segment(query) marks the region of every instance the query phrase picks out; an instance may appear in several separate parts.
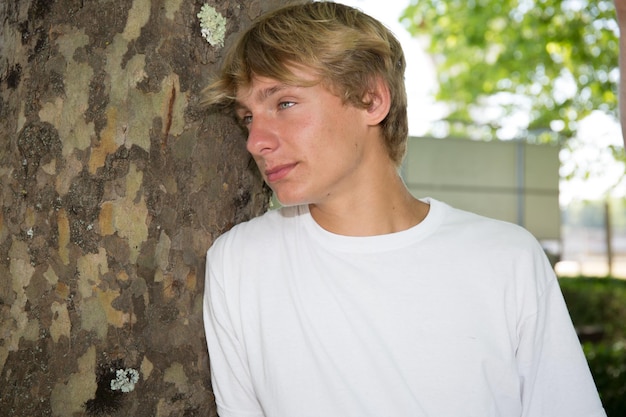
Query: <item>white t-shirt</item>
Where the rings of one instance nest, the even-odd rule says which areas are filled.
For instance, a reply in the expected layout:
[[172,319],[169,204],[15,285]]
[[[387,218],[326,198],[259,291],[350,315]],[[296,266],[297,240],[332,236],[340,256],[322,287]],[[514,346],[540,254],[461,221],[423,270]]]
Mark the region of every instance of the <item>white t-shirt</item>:
[[305,206],[282,208],[237,226],[217,240],[208,253],[204,315],[214,391],[220,416],[313,417],[464,417],[597,417],[605,415],[553,272],[538,242],[527,232],[517,226],[454,209],[438,201],[427,198],[431,207],[425,221],[403,232],[369,237],[347,237],[329,233],[316,223]]

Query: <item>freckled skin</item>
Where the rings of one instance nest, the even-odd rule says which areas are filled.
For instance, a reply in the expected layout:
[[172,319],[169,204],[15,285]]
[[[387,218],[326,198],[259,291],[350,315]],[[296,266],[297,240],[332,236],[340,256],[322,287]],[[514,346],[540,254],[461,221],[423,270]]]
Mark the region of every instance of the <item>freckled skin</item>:
[[[358,128],[363,123],[351,123],[362,117],[360,111],[352,106],[344,105],[341,100],[321,85],[310,87],[284,87],[261,102],[255,98],[262,91],[276,87],[276,81],[257,77],[250,89],[241,91],[238,95],[239,101],[249,106],[253,115],[249,128],[247,148],[254,158],[262,175],[282,204],[322,203],[327,197],[353,189],[358,185],[363,167],[361,163],[364,157],[360,138],[366,136],[365,128]],[[272,170],[281,167],[289,167],[289,175],[272,175]]]
[[[420,222],[426,214],[429,206],[412,197],[406,188],[384,146],[380,123],[388,115],[390,98],[388,87],[378,79],[371,93],[371,106],[364,108],[345,103],[321,83],[306,87],[287,85],[270,78],[254,76],[250,86],[237,91],[236,113],[248,129],[247,149],[253,157],[264,179],[283,205],[308,204],[315,220],[329,231],[349,235],[368,235],[389,233],[407,228]],[[316,81],[312,73],[302,69],[293,69],[295,76],[306,81]]]

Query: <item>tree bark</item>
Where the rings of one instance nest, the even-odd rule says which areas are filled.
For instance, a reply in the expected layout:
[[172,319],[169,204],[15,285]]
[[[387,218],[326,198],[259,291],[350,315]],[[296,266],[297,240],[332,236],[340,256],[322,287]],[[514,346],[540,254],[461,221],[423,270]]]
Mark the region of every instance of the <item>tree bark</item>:
[[[210,386],[208,358],[202,324],[202,302],[205,252],[215,238],[229,228],[266,210],[269,196],[246,151],[243,135],[229,117],[199,107],[200,93],[225,52],[221,44],[211,45],[201,36],[198,16],[201,0],[3,0],[0,4],[0,304],[0,414],[8,416],[207,416],[216,414]],[[256,16],[282,2],[278,0],[208,0],[226,20],[226,44]]]

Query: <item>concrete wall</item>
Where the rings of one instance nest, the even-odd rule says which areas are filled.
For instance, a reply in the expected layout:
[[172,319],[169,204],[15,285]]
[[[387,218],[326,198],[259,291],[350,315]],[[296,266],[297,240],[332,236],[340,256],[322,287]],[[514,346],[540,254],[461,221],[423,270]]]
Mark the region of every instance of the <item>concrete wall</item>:
[[559,177],[559,147],[551,145],[533,145],[518,141],[495,141],[487,142],[458,139],[441,139],[410,137],[408,147],[408,153],[402,168],[403,177],[413,195],[417,197],[432,197],[457,207],[495,218],[519,224],[527,229],[540,240],[560,240]]

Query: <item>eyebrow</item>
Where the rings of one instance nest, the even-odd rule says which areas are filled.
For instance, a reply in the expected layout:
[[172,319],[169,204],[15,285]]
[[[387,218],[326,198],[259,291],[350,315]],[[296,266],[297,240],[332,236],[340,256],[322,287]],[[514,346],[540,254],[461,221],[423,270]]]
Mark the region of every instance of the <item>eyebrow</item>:
[[267,99],[273,95],[288,87],[286,84],[281,83],[272,87],[267,88],[259,91],[256,97],[258,101],[263,101]]
[[[288,84],[281,83],[276,85],[263,89],[257,92],[254,97],[255,102],[262,102],[266,100],[275,94],[289,87]],[[235,100],[235,110],[248,109],[240,100]]]

